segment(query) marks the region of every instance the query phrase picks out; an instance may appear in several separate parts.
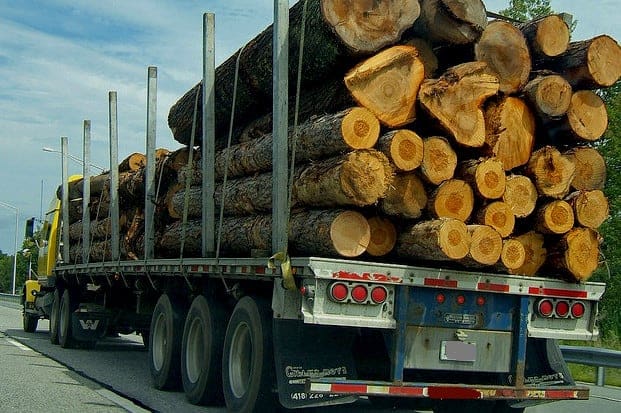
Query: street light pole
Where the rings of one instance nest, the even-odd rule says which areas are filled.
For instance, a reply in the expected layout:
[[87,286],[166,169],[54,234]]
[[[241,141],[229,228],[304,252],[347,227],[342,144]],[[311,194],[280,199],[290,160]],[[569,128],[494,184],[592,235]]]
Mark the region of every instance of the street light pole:
[[[66,155],[71,159],[76,162],[83,166],[84,164],[83,160],[75,156],[68,153]],[[44,147],[41,149],[45,152],[56,153],[62,154],[63,153],[59,150],[54,149],[49,147]],[[91,163],[89,165],[94,168],[99,170],[100,172],[104,172],[105,170],[106,169],[102,167]]]
[[1,201],[0,202],[0,206],[3,206],[7,208],[13,209],[15,212],[15,227],[14,250],[14,261],[13,265],[12,288],[12,294],[15,295],[16,285],[15,286],[16,280],[16,270],[17,260],[18,232],[19,216],[19,212],[18,208],[14,206]]

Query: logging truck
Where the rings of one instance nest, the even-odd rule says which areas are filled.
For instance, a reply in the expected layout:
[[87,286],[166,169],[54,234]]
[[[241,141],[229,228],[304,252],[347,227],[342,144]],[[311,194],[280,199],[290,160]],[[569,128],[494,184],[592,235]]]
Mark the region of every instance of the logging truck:
[[[63,347],[91,347],[110,334],[139,333],[148,347],[150,371],[155,389],[182,387],[190,404],[224,405],[232,412],[259,412],[354,403],[363,398],[382,406],[400,405],[439,412],[520,412],[532,404],[589,397],[589,389],[574,383],[556,340],[597,340],[598,303],[606,286],[588,280],[600,261],[598,228],[608,215],[608,202],[602,192],[606,166],[597,149],[575,143],[600,139],[608,124],[604,102],[589,89],[612,86],[621,74],[621,47],[608,35],[570,44],[566,16],[553,15],[520,25],[499,21],[489,22],[482,1],[414,0],[363,2],[325,0],[296,3],[290,10],[291,35],[270,27],[210,72],[170,108],[167,121],[175,140],[185,146],[173,152],[154,150],[156,68],[148,68],[146,155],[132,154],[119,164],[116,125],[116,91],[110,94],[110,171],[90,177],[90,123],[84,122],[84,178],[67,176],[67,139],[62,137],[63,179],[40,230],[39,278],[24,285],[24,331],[34,331],[40,318],[50,318],[50,341]],[[303,58],[297,72],[272,59],[272,47],[286,47]],[[283,78],[302,91],[291,114]]]

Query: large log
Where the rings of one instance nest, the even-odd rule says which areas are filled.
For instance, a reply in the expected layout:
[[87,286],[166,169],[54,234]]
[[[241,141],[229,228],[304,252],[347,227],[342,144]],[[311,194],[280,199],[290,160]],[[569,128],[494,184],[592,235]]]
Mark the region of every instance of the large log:
[[476,42],[487,25],[487,19],[485,6],[481,0],[421,0],[421,14],[412,31],[416,34],[427,39],[435,44],[466,44]]
[[521,218],[527,217],[534,211],[538,197],[537,190],[531,179],[523,175],[509,175],[506,179],[505,193],[503,195],[503,200],[511,209],[516,217]]
[[549,136],[559,143],[567,145],[573,143],[571,138],[578,141],[594,141],[600,138],[606,131],[608,124],[608,116],[605,103],[599,95],[593,91],[589,90],[581,90],[572,94],[570,105],[565,116],[559,122],[549,122],[546,126]]
[[459,144],[470,147],[481,147],[485,142],[485,121],[481,107],[483,103],[487,98],[496,94],[499,86],[498,79],[490,73],[487,64],[483,62],[471,62],[456,66],[448,70],[438,79],[428,79],[422,83],[419,93],[419,99],[423,107],[434,117],[439,120],[441,125],[452,135]]
[[601,190],[592,190],[590,191],[577,191],[569,195],[566,199],[573,209],[576,223],[584,227],[591,228],[596,230],[609,216],[609,201]]
[[482,225],[486,225],[493,228],[504,238],[505,238],[512,234],[515,226],[515,216],[509,204],[503,201],[496,201],[488,204],[478,210],[475,216],[475,222]]
[[550,146],[546,146],[532,153],[525,171],[532,177],[539,194],[557,199],[561,199],[569,193],[570,185],[575,173],[575,166],[568,157],[561,154],[557,148]]
[[567,157],[575,164],[575,175],[570,186],[577,190],[588,190],[603,189],[606,179],[606,165],[603,157],[598,150],[590,147],[577,147],[563,153]]
[[500,258],[502,252],[503,244],[502,238],[498,232],[489,226],[483,225],[466,225],[471,238],[471,242],[468,254],[465,258],[459,261],[462,265],[469,266],[487,266],[496,264]]
[[524,89],[524,94],[537,114],[542,118],[557,117],[564,115],[569,109],[572,97],[572,89],[568,82],[562,77],[558,75],[545,75],[543,76],[538,76],[529,82]]
[[476,60],[485,62],[492,71],[498,78],[500,91],[507,94],[518,92],[526,85],[532,68],[530,54],[525,38],[521,31],[510,23],[500,20],[489,23],[475,46],[475,54]]
[[474,193],[469,184],[462,180],[458,179],[451,179],[444,182],[431,193],[429,197],[427,209],[434,218],[451,218],[463,221],[467,221],[473,211],[474,205]]
[[522,99],[509,96],[496,99],[489,103],[486,108],[485,117],[486,132],[485,136],[486,150],[487,154],[496,158],[502,162],[505,170],[508,171],[527,163],[531,155],[535,139],[535,118],[527,104]]
[[395,225],[387,218],[379,216],[374,216],[368,219],[370,230],[370,237],[369,244],[366,251],[371,256],[376,257],[385,256],[393,250],[396,244],[397,236],[397,231]]
[[515,237],[524,247],[526,255],[525,257],[524,264],[518,268],[508,270],[510,274],[516,274],[528,276],[532,276],[536,274],[544,263],[545,263],[547,255],[547,250],[544,245],[544,236],[534,231],[530,231],[519,236]]
[[377,143],[377,149],[387,156],[398,171],[408,172],[412,171],[420,166],[423,159],[423,141],[421,137],[413,131],[405,129],[399,129],[390,131],[380,137]]
[[373,112],[384,125],[393,128],[401,127],[412,122],[416,117],[416,107],[417,97],[420,85],[424,78],[424,65],[418,57],[418,51],[412,46],[398,45],[385,50],[364,61],[349,71],[344,78],[346,86],[355,100],[362,106]]
[[419,177],[414,173],[408,173],[404,174],[396,174],[384,198],[380,200],[380,208],[386,214],[408,219],[415,219],[420,217],[427,204],[427,195],[423,184]]
[[545,203],[538,208],[536,212],[536,222],[535,229],[542,234],[564,234],[573,228],[575,220],[572,206],[567,202],[563,200],[555,200]]
[[561,15],[548,15],[523,23],[518,26],[524,35],[530,48],[531,54],[535,59],[542,57],[555,57],[565,52],[568,48],[570,37],[570,31],[569,27]]
[[438,185],[447,180],[453,178],[457,165],[457,155],[454,149],[445,138],[437,136],[433,136],[423,141],[423,156],[420,167],[421,175],[425,180],[434,185]]
[[614,39],[606,35],[602,35],[588,40],[570,43],[567,51],[550,62],[551,67],[565,77],[574,89],[595,89],[612,86],[621,77],[621,47]]
[[523,266],[526,258],[526,251],[524,245],[518,239],[514,238],[508,238],[503,240],[503,245],[500,259],[500,263],[502,266],[502,270],[505,271],[515,270]]
[[142,167],[146,166],[146,155],[139,153],[132,153],[122,160],[118,167],[120,174],[121,172],[136,171]]
[[446,218],[437,220],[424,221],[414,225],[399,235],[395,251],[400,257],[410,260],[415,260],[448,261],[462,259],[468,254],[471,242],[471,238],[466,226],[462,221]]
[[506,178],[503,163],[499,160],[495,158],[480,158],[478,159],[462,161],[458,166],[456,176],[465,181],[474,189],[476,194],[481,198],[487,200],[500,198],[504,194]]
[[[420,13],[419,0],[402,0],[386,2],[353,2],[345,0],[308,1],[306,17],[302,83],[304,87],[315,84],[344,72],[348,59],[372,54],[399,40],[403,32],[415,22]],[[239,56],[239,77],[236,101],[236,126],[247,124],[258,117],[271,111],[273,29],[271,25],[217,67],[215,95],[216,107],[215,125],[217,141],[225,143],[231,115],[236,64]],[[168,123],[176,140],[184,145],[189,145],[196,95],[199,94],[198,107],[202,107],[200,82],[176,102],[169,111]],[[304,2],[298,2],[290,9],[289,56],[291,62],[298,61]],[[202,114],[200,109],[197,114],[195,143],[200,146],[202,133]],[[294,90],[297,77],[297,65],[293,64],[289,66],[289,83]]]
[[[370,227],[365,217],[358,212],[346,210],[313,210],[309,211],[299,211],[291,215],[288,239],[290,252],[299,255],[310,255],[356,257],[365,252],[370,240]],[[223,220],[220,245],[222,253],[226,256],[244,255],[249,257],[253,250],[271,251],[271,215],[255,215],[243,217],[228,217]],[[183,222],[177,221],[166,227],[159,240],[157,247],[161,254],[168,256],[179,256],[183,231]],[[201,222],[197,220],[187,221],[185,233],[184,257],[199,256],[201,249]]]
[[[109,173],[107,172],[98,175],[94,175],[90,177],[90,192],[91,196],[95,196],[99,195],[102,191],[105,185],[109,180]],[[83,194],[83,187],[84,179],[80,178],[74,181],[69,182],[68,186],[69,200],[77,200],[82,198]],[[57,199],[62,200],[62,184],[57,187],[56,193]]]
[[[111,217],[107,217],[90,223],[90,238],[96,240],[102,240],[110,237],[111,233]],[[70,241],[76,241],[82,239],[82,227],[83,229],[82,221],[78,221],[69,226]],[[126,226],[127,220],[127,214],[121,213],[119,219],[120,229]]]
[[565,234],[553,244],[552,244],[548,253],[548,259],[546,265],[555,270],[559,271],[561,276],[567,276],[576,281],[583,282],[588,280],[598,266],[599,260],[599,246],[600,238],[597,232],[592,229],[576,227]]
[[[303,163],[313,160],[326,158],[355,149],[365,149],[372,148],[376,143],[379,137],[380,127],[378,120],[371,112],[364,108],[354,107],[332,114],[325,115],[314,119],[300,125],[294,132],[292,127],[289,131],[289,137],[290,151],[292,142],[296,141],[296,163]],[[256,139],[240,143],[217,152],[215,156],[215,179],[222,179],[225,174],[230,178],[250,175],[255,173],[268,171],[272,169],[272,158],[273,136],[271,132]],[[192,185],[199,185],[202,181],[202,173],[198,165],[191,170],[182,167],[176,179],[183,183],[188,176]]]

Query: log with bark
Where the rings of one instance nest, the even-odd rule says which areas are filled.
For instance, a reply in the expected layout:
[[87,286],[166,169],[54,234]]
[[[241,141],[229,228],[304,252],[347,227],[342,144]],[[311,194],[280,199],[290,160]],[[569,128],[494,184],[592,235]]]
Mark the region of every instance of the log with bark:
[[550,246],[546,266],[553,271],[558,271],[560,276],[567,276],[575,281],[582,282],[587,281],[596,269],[599,262],[599,248],[600,238],[597,232],[589,228],[576,227],[572,229]]
[[480,158],[476,159],[463,161],[458,165],[456,176],[465,181],[472,187],[477,195],[482,199],[488,200],[501,198],[504,193],[506,179],[503,164],[500,160],[493,158]]
[[524,247],[526,255],[525,256],[524,264],[518,268],[508,270],[510,274],[515,274],[529,276],[534,276],[545,262],[547,255],[547,250],[544,245],[544,236],[534,231],[528,231],[530,232],[515,237]]
[[564,115],[569,109],[572,97],[572,89],[569,83],[561,76],[553,74],[551,75],[545,75],[537,76],[526,85],[524,89],[524,94],[534,110],[541,118],[549,118],[558,117]]
[[412,38],[407,40],[404,44],[415,47],[417,49],[419,57],[424,66],[424,72],[425,78],[432,78],[434,77],[439,65],[439,62],[431,44],[426,40],[422,38]]
[[441,125],[451,134],[459,144],[469,147],[481,147],[485,142],[485,120],[481,107],[484,101],[498,92],[499,83],[497,78],[491,74],[486,63],[482,62],[471,62],[456,66],[448,70],[438,79],[428,79],[422,83],[419,93],[419,100],[423,107],[435,118],[439,120]]
[[377,257],[385,256],[393,250],[396,244],[397,236],[397,231],[395,225],[387,218],[377,215],[368,219],[370,230],[370,239],[366,251],[370,256]]
[[543,234],[564,234],[573,228],[575,220],[572,206],[567,202],[563,200],[554,200],[543,204],[536,210],[536,219],[535,230]]
[[526,164],[531,156],[535,139],[535,119],[529,107],[522,99],[509,96],[492,100],[487,106],[485,114],[485,122],[486,130],[485,141],[487,154],[496,158],[502,162],[505,170],[508,171]]
[[415,34],[425,38],[435,44],[466,44],[476,42],[481,35],[487,25],[487,19],[485,6],[481,0],[421,0],[421,12],[418,20],[411,31]]
[[499,90],[506,94],[516,93],[522,89],[528,81],[532,67],[530,53],[526,40],[521,31],[509,22],[498,20],[489,23],[475,46],[475,54],[476,60],[485,62],[499,80]]
[[[107,217],[90,223],[90,238],[96,240],[102,240],[110,237],[111,233],[111,217]],[[70,241],[76,241],[82,239],[82,227],[83,229],[82,221],[78,221],[69,226]],[[119,216],[119,225],[122,232],[127,223],[127,214],[124,213]]]
[[597,89],[614,85],[621,75],[621,47],[614,39],[606,35],[602,35],[588,40],[574,42],[570,43],[566,52],[548,62],[550,67],[558,72],[569,81],[574,89]]
[[466,222],[470,216],[474,207],[474,193],[469,184],[462,180],[458,179],[451,179],[444,182],[431,193],[429,197],[427,209],[434,218],[453,218]]
[[546,146],[533,152],[525,171],[532,177],[539,194],[557,199],[561,199],[569,193],[571,183],[575,173],[575,166],[569,158],[561,154],[559,150],[552,146]]
[[532,57],[536,60],[541,57],[555,57],[565,52],[569,46],[570,36],[570,28],[561,15],[548,15],[523,23],[518,26],[524,35],[530,48]]
[[606,179],[606,165],[603,157],[598,150],[590,147],[576,147],[562,154],[567,157],[575,164],[575,175],[571,183],[572,187],[577,190],[588,190],[603,189]]
[[609,216],[609,201],[601,190],[592,190],[588,191],[584,191],[577,191],[569,195],[566,200],[572,207],[576,223],[584,227],[591,228],[596,230]]
[[355,100],[362,106],[367,108],[376,115],[383,124],[392,128],[400,127],[411,123],[416,117],[416,105],[418,92],[421,84],[424,79],[424,66],[418,55],[417,49],[412,46],[399,45],[389,48],[375,55],[356,66],[347,73],[344,79],[346,86]]
[[377,149],[386,155],[398,171],[408,172],[414,170],[420,166],[423,159],[423,140],[419,135],[412,131],[407,129],[400,129],[390,131],[380,137],[377,143]]
[[410,227],[400,234],[398,238],[395,250],[399,257],[410,260],[448,261],[462,259],[468,254],[471,242],[471,238],[466,225],[462,221],[445,218],[441,219],[421,222]]
[[423,140],[423,156],[420,167],[421,175],[428,182],[434,185],[438,185],[447,180],[453,178],[457,165],[457,154],[449,142],[445,138],[437,136],[433,136]]
[[[370,240],[370,229],[367,219],[355,210],[318,210],[298,211],[291,215],[289,231],[289,249],[292,254],[353,257],[357,257],[365,252]],[[252,250],[271,251],[271,215],[255,215],[243,217],[228,217],[223,220],[220,245],[222,253],[226,256],[234,256],[239,255],[250,256]],[[180,255],[183,226],[182,222],[177,221],[166,227],[159,240],[157,247],[161,254],[175,257]],[[185,232],[184,257],[199,256],[201,249],[201,222],[197,220],[187,221]]]
[[132,153],[123,160],[119,165],[119,173],[132,171],[136,171],[142,167],[146,166],[146,155],[139,153]]
[[459,261],[460,264],[468,267],[472,266],[476,267],[481,265],[488,266],[496,264],[500,258],[503,246],[502,238],[498,232],[489,226],[483,225],[466,225],[471,238],[471,242],[468,254],[465,258]]
[[515,216],[509,204],[503,201],[496,201],[488,204],[478,210],[475,216],[475,222],[482,225],[486,225],[493,228],[504,238],[505,238],[512,234],[515,226]]
[[415,219],[420,217],[427,204],[427,193],[421,180],[416,173],[407,173],[403,174],[396,174],[384,198],[380,200],[380,209],[386,214],[408,219]]
[[601,97],[595,92],[588,90],[581,90],[572,94],[571,101],[566,116],[557,122],[550,122],[546,124],[546,128],[550,137],[560,144],[568,145],[572,143],[572,139],[579,141],[594,141],[600,138],[606,130],[608,125],[608,117],[605,104]]
[[[385,2],[352,2],[345,0],[308,1],[305,32],[311,34],[305,36],[302,82],[303,87],[319,83],[328,78],[344,73],[351,61],[374,53],[399,40],[403,32],[415,22],[420,13],[419,0],[404,0]],[[271,25],[216,68],[215,106],[216,110],[215,122],[216,140],[221,143],[225,142],[230,121],[235,77],[235,67],[239,57],[239,77],[236,101],[235,126],[246,125],[257,117],[271,112],[273,30]],[[202,105],[200,82],[190,90],[171,107],[167,121],[176,141],[189,145],[196,95],[199,95],[198,106]],[[298,60],[304,2],[298,2],[290,9],[289,56],[291,63]],[[195,143],[200,146],[202,134],[202,114],[199,109],[196,116]],[[297,76],[297,65],[289,65],[289,82],[293,91]],[[316,107],[318,113],[322,113],[322,108]]]
[[515,216],[519,218],[523,218],[528,216],[534,211],[538,197],[537,190],[531,179],[523,175],[514,175],[516,174],[507,176],[506,180],[505,191],[502,198],[505,203],[509,206]]

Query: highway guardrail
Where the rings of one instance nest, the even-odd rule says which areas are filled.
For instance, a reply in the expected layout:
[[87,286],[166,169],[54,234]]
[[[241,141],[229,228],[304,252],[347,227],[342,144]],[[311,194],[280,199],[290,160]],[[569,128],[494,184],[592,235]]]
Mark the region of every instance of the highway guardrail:
[[19,304],[21,300],[21,296],[20,295],[16,295],[0,293],[0,301],[7,302],[15,303]]
[[562,354],[566,362],[568,362],[598,367],[597,368],[597,377],[596,384],[599,386],[603,386],[605,382],[605,367],[616,368],[621,368],[621,351],[613,350],[609,349],[584,346],[569,346],[563,345],[560,346]]

